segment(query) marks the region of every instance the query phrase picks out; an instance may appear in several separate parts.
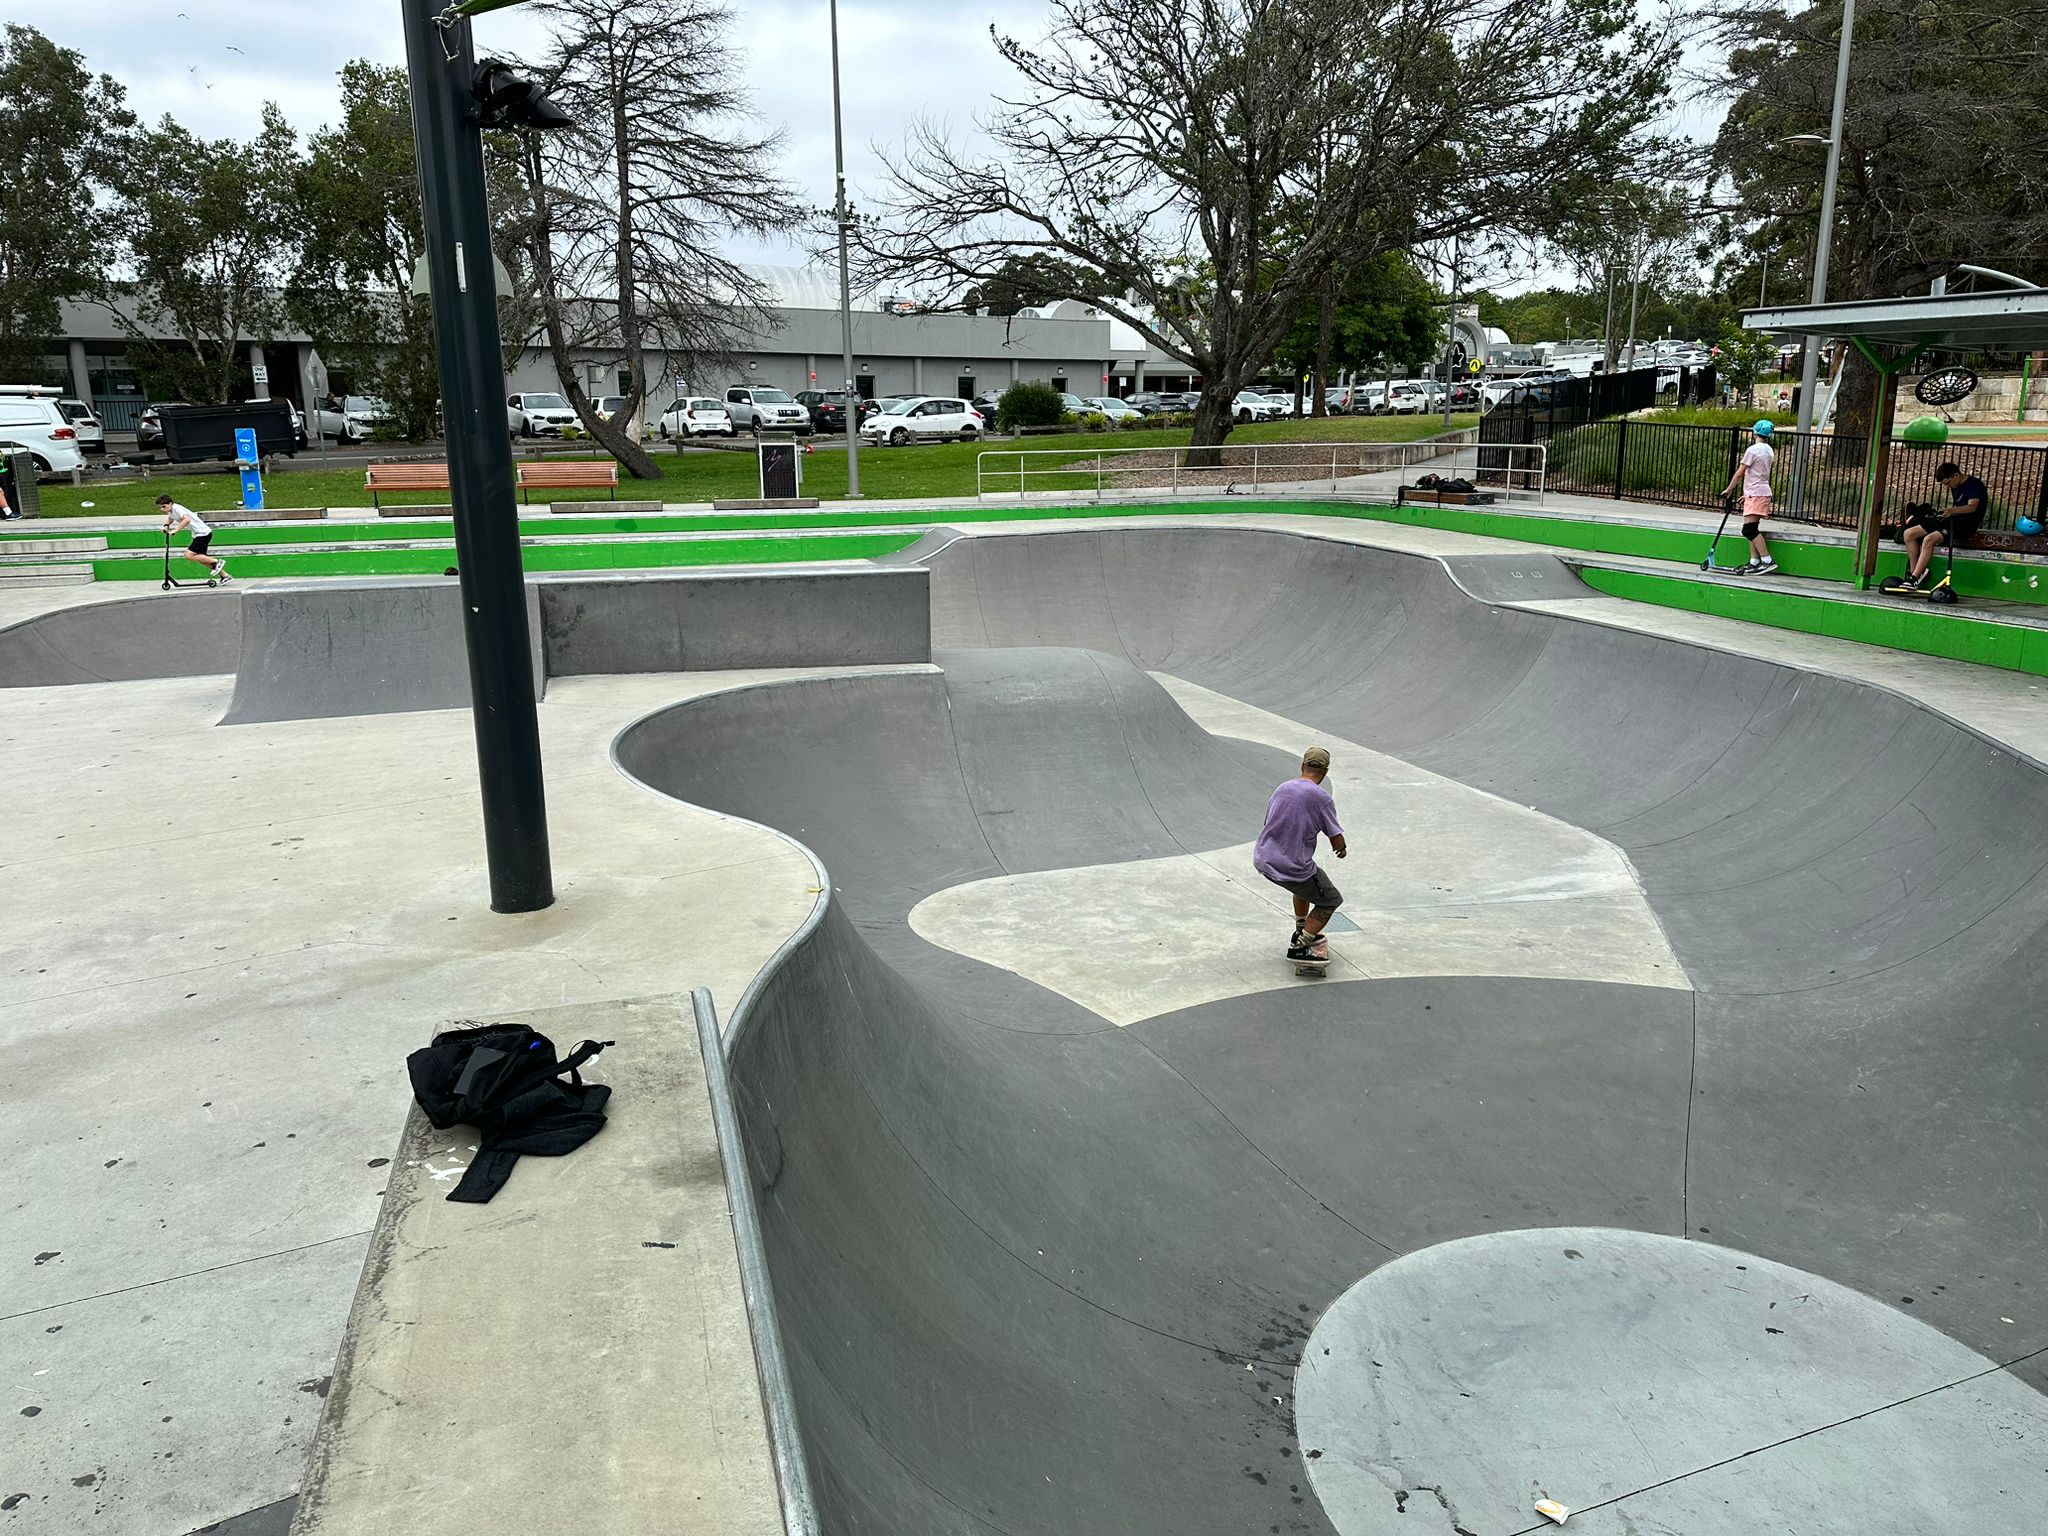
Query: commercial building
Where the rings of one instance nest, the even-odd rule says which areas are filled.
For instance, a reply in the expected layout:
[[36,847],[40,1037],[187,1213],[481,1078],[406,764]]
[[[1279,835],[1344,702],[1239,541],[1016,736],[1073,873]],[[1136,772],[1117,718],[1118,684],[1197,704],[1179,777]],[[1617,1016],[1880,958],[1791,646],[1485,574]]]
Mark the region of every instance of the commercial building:
[[[865,397],[925,393],[967,396],[1031,379],[1082,395],[1127,395],[1146,389],[1183,390],[1200,386],[1183,363],[1147,346],[1130,327],[1075,302],[1007,319],[955,312],[929,312],[871,295],[855,298],[854,389]],[[841,329],[836,279],[801,269],[769,268],[761,272],[775,296],[770,324],[745,338],[730,365],[693,376],[688,360],[650,353],[647,417],[651,422],[679,393],[719,394],[730,385],[776,386],[789,390],[842,387]],[[99,304],[81,301],[63,305],[63,333],[45,357],[41,378],[19,382],[51,383],[92,401],[110,433],[130,432],[149,395],[128,356],[128,337],[112,314]],[[349,381],[328,375],[308,335],[282,330],[239,342],[243,397],[287,396],[302,406],[329,390],[345,390]],[[597,396],[620,393],[626,386],[619,352],[582,348],[575,354],[585,388]],[[547,349],[530,345],[508,372],[505,392],[560,390],[561,384]]]

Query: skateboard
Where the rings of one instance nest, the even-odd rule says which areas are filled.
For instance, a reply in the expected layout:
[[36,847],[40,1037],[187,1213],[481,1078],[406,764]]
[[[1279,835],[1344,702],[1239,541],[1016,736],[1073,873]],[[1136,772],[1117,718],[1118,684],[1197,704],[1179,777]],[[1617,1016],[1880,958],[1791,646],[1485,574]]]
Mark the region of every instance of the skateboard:
[[1317,960],[1288,958],[1287,963],[1292,966],[1297,977],[1327,977],[1330,962],[1328,958]]

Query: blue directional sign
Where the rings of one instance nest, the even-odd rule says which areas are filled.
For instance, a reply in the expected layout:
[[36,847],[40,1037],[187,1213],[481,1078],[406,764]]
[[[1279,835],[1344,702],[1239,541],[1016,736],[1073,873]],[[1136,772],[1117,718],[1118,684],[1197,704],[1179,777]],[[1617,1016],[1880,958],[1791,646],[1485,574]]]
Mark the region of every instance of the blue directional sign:
[[240,474],[243,508],[249,510],[260,510],[263,506],[263,491],[259,467],[260,459],[257,446],[257,435],[254,428],[235,428],[235,445]]

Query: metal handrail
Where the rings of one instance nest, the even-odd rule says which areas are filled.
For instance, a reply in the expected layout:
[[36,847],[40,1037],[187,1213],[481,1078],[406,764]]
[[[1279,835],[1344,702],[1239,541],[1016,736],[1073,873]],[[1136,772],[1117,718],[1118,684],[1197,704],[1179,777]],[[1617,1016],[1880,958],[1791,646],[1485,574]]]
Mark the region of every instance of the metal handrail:
[[[1547,467],[1547,444],[1478,443],[1475,431],[1455,433],[1455,442],[1439,436],[1405,443],[1320,441],[1228,445],[1037,449],[984,449],[976,455],[977,497],[982,499],[1053,495],[1065,497],[1139,499],[1218,487],[1217,475],[1227,474],[1226,492],[1282,485],[1298,489],[1328,483],[1324,496],[1368,500],[1385,494],[1358,484],[1369,477],[1427,464],[1443,472],[1464,472],[1543,499]],[[1104,480],[1122,473],[1119,460],[1133,471],[1149,469],[1167,472],[1168,486],[1124,487]],[[1231,454],[1234,462],[1213,466],[1188,466],[1187,457],[1196,452]],[[1031,481],[1057,478],[1063,484],[1034,487]],[[1183,473],[1203,477],[1184,485]],[[1327,472],[1318,461],[1327,449]],[[1130,463],[1142,454],[1149,462]]]
[[771,1455],[786,1536],[817,1536],[821,1529],[809,1475],[768,1266],[758,1208],[746,1171],[748,1164],[734,1103],[725,1048],[710,991],[699,987],[691,993],[713,1118],[727,1189],[745,1304],[748,1312]]

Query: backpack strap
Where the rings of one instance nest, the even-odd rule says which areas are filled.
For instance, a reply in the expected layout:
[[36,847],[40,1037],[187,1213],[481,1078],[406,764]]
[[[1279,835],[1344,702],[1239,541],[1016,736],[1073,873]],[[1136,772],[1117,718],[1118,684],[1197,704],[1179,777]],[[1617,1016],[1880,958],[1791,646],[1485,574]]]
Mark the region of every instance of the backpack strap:
[[608,1047],[616,1045],[616,1041],[595,1041],[586,1039],[574,1048],[570,1054],[557,1064],[552,1075],[559,1076],[565,1072],[569,1074],[574,1086],[583,1087],[579,1067]]

